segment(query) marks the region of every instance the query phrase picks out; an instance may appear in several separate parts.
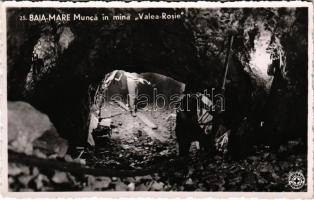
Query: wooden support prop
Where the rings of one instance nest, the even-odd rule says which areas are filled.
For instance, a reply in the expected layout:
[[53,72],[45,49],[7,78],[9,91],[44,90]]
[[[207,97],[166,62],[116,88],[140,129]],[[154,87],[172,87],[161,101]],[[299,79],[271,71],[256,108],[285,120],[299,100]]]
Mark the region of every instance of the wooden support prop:
[[[76,163],[72,163],[53,159],[47,159],[41,158],[34,156],[27,155],[23,153],[20,153],[9,150],[8,158],[10,163],[18,163],[30,166],[35,166],[44,169],[58,170],[78,174],[88,174],[96,176],[123,177],[138,176],[142,176],[154,173],[160,170],[166,162],[159,163],[159,164],[149,168],[143,169],[124,170],[120,169],[112,169],[96,167],[90,167]],[[180,165],[177,166],[180,167]]]
[[223,82],[222,87],[222,91],[226,90],[225,89],[225,85],[228,71],[229,65],[229,59],[232,46],[233,42],[234,36],[232,35],[229,42],[229,46],[227,50],[227,53],[225,62],[224,66],[225,64],[225,70]]
[[[144,114],[140,113],[136,113],[138,118],[142,120],[147,126],[153,129],[157,129],[158,127],[145,116]],[[125,110],[128,111],[129,111],[129,109],[123,102],[119,101],[113,101],[116,103]]]
[[114,102],[116,103],[125,110],[128,111],[129,111],[129,109],[123,102],[115,100]]
[[102,120],[103,119],[107,119],[117,116],[122,115],[122,113],[115,113],[117,114],[112,114],[111,116],[100,118]]
[[157,129],[158,127],[152,122],[142,113],[137,113],[137,117],[141,119],[147,126],[153,129]]

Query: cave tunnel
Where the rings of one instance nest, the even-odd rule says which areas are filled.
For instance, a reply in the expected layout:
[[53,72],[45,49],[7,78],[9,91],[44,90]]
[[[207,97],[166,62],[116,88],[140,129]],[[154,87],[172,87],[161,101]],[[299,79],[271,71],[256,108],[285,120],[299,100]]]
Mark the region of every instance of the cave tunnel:
[[[8,100],[23,100],[29,102],[38,109],[48,114],[62,136],[68,139],[73,146],[82,146],[86,143],[91,100],[94,94],[95,86],[101,81],[105,74],[117,69],[139,73],[156,73],[170,77],[185,84],[192,91],[199,91],[205,89],[216,88],[220,91],[224,73],[224,64],[230,39],[227,29],[221,36],[218,46],[221,46],[220,53],[209,55],[198,50],[197,35],[192,27],[188,27],[184,20],[172,20],[174,21],[150,22],[142,21],[120,22],[110,23],[98,22],[86,24],[82,22],[63,24],[44,24],[32,23],[28,25],[20,25],[10,26],[9,31],[18,33],[16,37],[8,37]],[[237,91],[244,94],[256,81],[244,69],[249,60],[240,60],[238,55],[246,54],[240,50],[245,43],[240,30],[235,38],[235,53],[231,58],[231,66],[235,75],[227,80],[235,83],[233,89],[229,90],[233,100],[238,101],[242,105],[248,105],[246,95],[238,95]],[[32,60],[37,51],[44,51],[46,55]],[[242,115],[245,109],[232,107],[233,111]],[[168,12],[181,12],[183,9],[172,9]],[[150,9],[149,12],[161,12],[157,9]],[[109,13],[119,11],[112,9],[105,11]],[[47,10],[43,9],[42,12],[55,12],[55,10]],[[250,40],[258,40],[254,34]],[[15,16],[14,10],[9,14]],[[241,84],[247,86],[242,90]],[[300,104],[301,108],[306,98]],[[18,47],[21,51],[15,52]],[[132,8],[129,12],[135,12]],[[85,9],[86,13],[91,12]],[[84,24],[84,29],[80,28]],[[262,110],[259,106],[258,110]]]
[[[79,29],[80,23],[72,24],[64,27],[70,27],[70,33],[66,33],[69,29],[61,27],[57,28],[50,25],[39,27],[35,25],[30,27],[11,27],[18,30],[24,28],[28,30],[25,34],[33,36],[28,39],[34,41],[26,41],[22,45],[23,53],[28,57],[25,68],[14,71],[8,74],[14,76],[21,76],[25,79],[32,63],[29,60],[32,56],[33,49],[28,48],[31,42],[36,47],[36,42],[42,38],[42,42],[46,42],[50,44],[57,41],[64,34],[69,37],[75,37],[67,49],[61,53],[54,49],[51,49],[52,53],[46,59],[51,59],[54,65],[41,79],[35,86],[32,91],[33,95],[28,100],[39,109],[48,114],[55,125],[63,135],[75,144],[81,144],[84,140],[87,124],[86,126],[89,110],[89,103],[88,94],[90,85],[98,83],[105,74],[115,69],[120,69],[132,72],[142,73],[149,72],[157,73],[171,77],[181,82],[195,84],[197,79],[200,80],[203,73],[196,56],[196,50],[192,43],[193,39],[192,32],[187,29],[181,21],[170,21],[166,23],[162,22],[151,23],[147,22],[132,22],[129,24],[118,23],[113,28],[106,24],[99,26],[90,23],[86,29]],[[23,86],[17,86],[12,83],[12,89],[9,88],[9,99],[26,99],[21,94],[25,93]],[[45,63],[39,61],[32,66],[45,67]]]
[[[308,107],[309,69],[309,13],[310,7],[296,7],[285,2],[284,7],[247,7],[171,8],[63,8],[17,7],[7,8],[7,76],[8,124],[8,175],[8,190],[13,191],[193,191],[243,191],[276,192],[289,191],[306,193],[310,186],[306,179],[309,175],[309,164],[308,118],[311,113]],[[20,20],[20,16],[74,15],[78,13],[83,16],[124,16],[126,19],[85,21],[81,20],[61,21],[57,20],[43,21]],[[166,20],[139,20],[139,14],[156,15],[161,13],[178,14],[179,18]],[[183,107],[172,107],[174,102]]]

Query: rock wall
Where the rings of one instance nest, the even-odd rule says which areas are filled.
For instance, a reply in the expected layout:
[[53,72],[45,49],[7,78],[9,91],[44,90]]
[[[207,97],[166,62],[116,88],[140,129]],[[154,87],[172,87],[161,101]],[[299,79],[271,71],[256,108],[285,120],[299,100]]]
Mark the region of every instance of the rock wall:
[[49,119],[49,117],[33,108],[32,106],[27,103],[23,102],[8,102],[8,145],[9,149],[17,152],[21,152],[27,154],[34,154],[40,152],[41,155],[53,155],[57,156],[62,157],[66,154],[68,147],[68,143],[58,135],[57,131]]
[[[221,88],[224,69],[224,64],[230,36],[234,35],[234,42],[232,48],[235,61],[240,68],[236,76],[243,77],[251,76],[248,83],[253,85],[253,99],[257,102],[263,102],[267,95],[263,88],[258,87],[258,79],[254,77],[250,67],[250,54],[254,49],[254,42],[263,31],[255,22],[261,23],[265,30],[269,30],[279,42],[269,49],[272,53],[275,49],[282,48],[283,52],[295,52],[295,55],[290,55],[282,72],[285,80],[290,80],[291,85],[299,85],[304,89],[306,81],[306,70],[301,71],[294,65],[302,57],[292,48],[306,49],[306,31],[303,26],[307,15],[304,10],[282,9],[180,9],[170,9],[169,12],[180,11],[185,12],[185,17],[181,20],[152,22],[144,21],[88,22],[38,23],[40,22],[16,23],[15,18],[22,13],[29,14],[31,9],[13,9],[8,12],[8,77],[8,100],[25,100],[49,115],[53,123],[64,137],[68,138],[70,143],[77,145],[81,145],[86,141],[91,101],[96,87],[106,73],[119,69],[132,72],[152,72],[171,77],[188,85],[191,90],[201,90],[205,88]],[[103,13],[110,15],[123,11],[118,9],[82,9],[81,12],[86,14]],[[50,13],[76,12],[75,10],[47,9],[42,8],[41,12]],[[250,109],[263,110],[263,104],[256,103]],[[232,85],[238,87],[232,80],[237,79],[243,82],[242,78],[228,76]],[[299,34],[298,40],[293,40],[292,46],[286,41]],[[139,11],[135,9],[122,10],[131,14]],[[254,121],[260,121],[265,113],[261,113]],[[305,70],[307,66],[303,61],[301,68]],[[160,12],[160,9],[151,9],[150,12]],[[301,95],[305,95],[306,90],[302,90]],[[304,107],[304,100],[299,104]],[[291,69],[291,73],[285,73]]]

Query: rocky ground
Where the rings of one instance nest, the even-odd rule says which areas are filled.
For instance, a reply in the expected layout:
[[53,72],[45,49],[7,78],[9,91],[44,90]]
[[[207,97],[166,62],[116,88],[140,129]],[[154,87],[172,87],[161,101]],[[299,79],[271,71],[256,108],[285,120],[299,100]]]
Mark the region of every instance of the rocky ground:
[[[111,137],[107,136],[95,138],[96,142],[96,147],[90,151],[86,152],[82,157],[85,158],[88,165],[121,169],[138,169],[159,163],[163,161],[167,161],[176,157],[176,144],[174,132],[175,116],[174,111],[137,111],[140,113],[144,114],[147,118],[158,126],[158,129],[153,129],[147,126],[140,118],[131,116],[129,112],[121,110],[120,108],[119,115],[113,117],[111,122],[112,132]],[[115,110],[119,110],[116,107]]]
[[[11,191],[64,191],[68,190],[87,191],[290,191],[294,190],[288,184],[288,172],[300,171],[306,175],[307,171],[307,161],[306,154],[302,153],[303,144],[298,141],[292,141],[280,147],[278,151],[272,151],[266,145],[254,146],[255,153],[240,161],[236,161],[221,155],[208,155],[197,150],[196,146],[192,145],[190,158],[178,158],[177,154],[174,131],[174,113],[170,111],[160,112],[140,111],[159,127],[155,131],[148,127],[137,117],[133,117],[127,111],[112,118],[112,136],[99,139],[97,147],[78,151],[79,159],[74,160],[67,156],[61,162],[79,162],[86,166],[106,169],[138,171],[152,169],[146,176],[125,176],[121,177],[97,176],[59,171],[52,169],[46,169],[35,167],[29,167],[23,164],[9,163],[9,183]],[[306,191],[306,184],[301,190]]]

